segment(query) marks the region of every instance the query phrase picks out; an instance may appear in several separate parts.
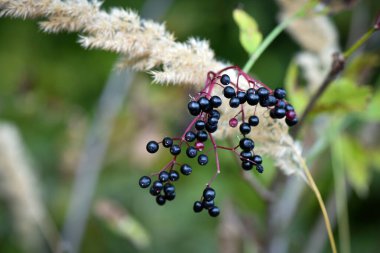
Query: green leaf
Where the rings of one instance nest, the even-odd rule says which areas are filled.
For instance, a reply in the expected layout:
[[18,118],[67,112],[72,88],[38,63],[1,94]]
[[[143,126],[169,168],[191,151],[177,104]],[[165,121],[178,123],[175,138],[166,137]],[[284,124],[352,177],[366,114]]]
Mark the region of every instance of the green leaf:
[[256,22],[249,14],[244,11],[240,9],[235,9],[233,12],[233,17],[240,30],[240,34],[239,36],[240,42],[242,46],[248,53],[248,54],[252,54],[257,48],[261,42],[263,37],[261,33],[258,28],[258,26]]
[[378,90],[374,95],[371,100],[367,108],[363,113],[362,115],[365,120],[372,121],[380,121],[380,109],[379,111],[380,105],[380,91]]
[[352,79],[344,78],[340,78],[332,83],[325,92],[319,100],[317,104],[314,108],[312,112],[313,114],[325,112],[332,113],[350,113],[355,112],[364,111],[367,106],[369,99],[371,95],[371,91],[370,87],[366,86],[358,86]]
[[351,137],[346,135],[342,135],[333,142],[334,147],[336,151],[340,153],[348,179],[350,183],[359,196],[365,196],[367,193],[369,188],[369,184],[371,177],[369,159],[368,155],[365,148],[361,145],[358,141]]

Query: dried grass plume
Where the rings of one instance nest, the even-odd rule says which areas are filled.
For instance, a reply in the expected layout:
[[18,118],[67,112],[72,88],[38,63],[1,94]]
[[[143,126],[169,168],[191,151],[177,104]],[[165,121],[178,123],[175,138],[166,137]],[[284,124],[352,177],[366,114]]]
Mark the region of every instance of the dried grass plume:
[[214,59],[214,53],[210,48],[208,42],[193,38],[183,43],[177,42],[172,34],[167,31],[163,25],[149,20],[141,19],[134,11],[114,8],[107,12],[100,9],[101,1],[73,0],[62,1],[56,0],[0,0],[0,16],[44,19],[40,23],[41,29],[46,32],[54,32],[67,31],[80,33],[79,43],[86,48],[96,48],[114,52],[124,55],[119,66],[132,68],[141,71],[146,71],[152,74],[155,82],[162,84],[186,84],[197,85],[202,84],[208,71],[221,69],[225,64]]
[[14,217],[16,233],[17,231],[20,241],[26,252],[40,252],[43,248],[44,239],[46,239],[51,249],[54,249],[54,243],[57,234],[48,216],[41,197],[37,180],[29,161],[27,152],[24,148],[23,142],[16,128],[10,124],[0,123],[0,193],[6,200],[11,212]]

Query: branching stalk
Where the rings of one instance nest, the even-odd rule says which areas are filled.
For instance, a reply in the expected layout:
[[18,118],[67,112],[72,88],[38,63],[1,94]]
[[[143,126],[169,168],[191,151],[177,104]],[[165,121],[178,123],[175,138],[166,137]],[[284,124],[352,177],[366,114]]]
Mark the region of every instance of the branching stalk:
[[366,42],[368,41],[368,40],[377,29],[373,28],[372,28],[368,31],[349,48],[343,55],[346,60],[349,57],[357,50]]

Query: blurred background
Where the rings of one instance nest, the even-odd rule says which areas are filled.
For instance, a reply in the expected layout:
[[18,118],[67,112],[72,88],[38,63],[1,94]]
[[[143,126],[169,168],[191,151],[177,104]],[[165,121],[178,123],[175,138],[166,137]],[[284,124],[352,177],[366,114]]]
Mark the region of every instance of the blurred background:
[[[261,252],[271,241],[271,206],[241,177],[239,167],[231,154],[222,155],[222,172],[214,184],[218,196],[216,200],[223,213],[217,218],[210,218],[206,213],[194,214],[192,210],[193,202],[198,199],[204,185],[214,173],[214,164],[200,168],[196,166],[192,175],[178,182],[176,199],[162,207],[157,205],[148,192],[138,187],[138,179],[160,169],[171,158],[163,151],[151,156],[144,148],[148,140],[159,140],[165,136],[179,136],[190,119],[186,110],[189,94],[194,91],[189,87],[152,85],[149,75],[128,73],[115,74],[114,69],[118,56],[108,52],[82,49],[77,42],[77,34],[47,34],[40,31],[36,21],[0,18],[0,161],[0,252],[51,252],[49,241],[57,242],[60,231],[70,232],[73,226],[67,225],[67,217],[73,198],[73,189],[80,190],[87,185],[75,185],[76,177],[94,179],[93,194],[79,252]],[[167,1],[155,8],[147,8],[145,1],[109,0],[104,3],[104,8],[115,6],[133,8],[143,15],[165,23],[181,42],[191,36],[208,39],[218,59],[242,66],[249,59],[238,39],[239,30],[232,18],[232,12],[238,5],[255,18],[264,36],[278,23],[279,7],[275,1],[191,1],[179,0]],[[366,173],[368,189],[361,195],[350,184],[346,185],[350,232],[351,252],[379,252],[380,218],[378,209],[380,202],[380,174],[377,168]],[[323,225],[318,229],[320,210],[312,192],[306,188],[300,192],[288,226],[280,228],[286,233],[284,252],[330,252]],[[337,29],[339,45],[342,51],[369,28],[380,8],[380,2],[376,0],[362,0],[353,8],[345,8],[345,1],[333,1],[336,11],[328,16]],[[287,33],[282,33],[253,67],[252,73],[271,87],[282,86],[293,58],[303,48]],[[317,158],[318,164],[314,171],[316,181],[324,198],[328,201],[335,187],[329,152],[324,152]],[[265,174],[252,173],[257,181],[266,187],[282,192],[282,188],[273,187],[273,180],[296,182],[298,178],[284,179],[272,165],[271,159],[265,159]],[[378,123],[365,124],[361,122],[353,125],[349,133],[359,138],[371,129],[371,145],[379,146]],[[380,83],[379,67],[377,57],[364,81],[375,92]],[[80,175],[75,174],[79,167],[86,167],[82,158],[85,152],[99,170],[98,177],[91,175],[91,168]],[[378,56],[380,51],[378,35],[363,50]],[[109,106],[118,90],[106,89],[113,82],[129,83],[120,88],[125,92],[114,99],[116,104]],[[322,242],[315,247],[311,238],[317,238]],[[109,134],[97,139],[98,131]],[[68,245],[60,245],[65,250],[71,250]],[[99,147],[98,151],[91,151],[91,147]],[[68,222],[75,225],[75,219]],[[335,228],[337,242],[339,237]]]

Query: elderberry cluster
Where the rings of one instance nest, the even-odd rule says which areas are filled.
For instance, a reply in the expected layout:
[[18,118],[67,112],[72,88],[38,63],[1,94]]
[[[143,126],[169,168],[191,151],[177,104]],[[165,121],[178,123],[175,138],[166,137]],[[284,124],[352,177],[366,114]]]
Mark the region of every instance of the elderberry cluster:
[[[193,101],[188,104],[188,109],[190,114],[197,117],[193,125],[194,130],[188,129],[181,138],[175,138],[165,137],[161,142],[151,141],[147,143],[146,148],[149,153],[155,153],[159,150],[160,144],[165,148],[168,148],[170,153],[174,156],[173,160],[159,172],[157,180],[152,183],[150,177],[146,176],[141,177],[139,181],[140,188],[148,188],[150,185],[150,194],[156,197],[156,202],[160,205],[164,205],[167,200],[173,200],[175,196],[175,186],[172,184],[180,178],[179,173],[173,168],[178,165],[182,175],[187,176],[192,173],[192,167],[187,164],[178,164],[176,161],[177,156],[181,154],[182,150],[182,144],[186,142],[186,156],[190,158],[196,158],[199,165],[204,167],[208,162],[208,156],[202,152],[209,137],[209,134],[213,133],[217,130],[217,126],[220,116],[220,112],[216,110],[222,103],[221,97],[214,96],[209,99],[205,97],[199,98],[197,102]],[[203,208],[209,210],[210,216],[215,217],[219,215],[219,208],[214,205],[215,190],[211,188],[207,187],[204,192],[203,199],[202,203],[200,208],[196,209],[194,204],[194,211],[200,212]]]
[[[229,99],[229,106],[232,108],[237,108],[245,104],[254,107],[258,105],[268,108],[270,111],[270,116],[274,119],[281,119],[285,117],[285,121],[288,126],[294,126],[298,121],[293,106],[285,101],[286,92],[283,88],[278,88],[272,91],[264,87],[257,87],[259,88],[251,87],[244,91],[235,86],[230,85],[230,78],[227,74],[222,75],[220,80],[221,84],[225,86],[223,90],[223,94],[225,98]],[[239,143],[239,147],[241,148],[240,158],[242,162],[241,167],[245,170],[251,170],[255,166],[257,171],[261,174],[264,170],[262,164],[262,160],[261,156],[253,153],[253,151],[255,144],[251,138],[245,136],[250,133],[253,127],[258,126],[260,121],[258,116],[254,114],[249,116],[247,121],[245,121],[244,117],[239,127],[240,132],[243,136]],[[235,117],[230,119],[229,124],[232,128],[237,127],[239,121]]]
[[206,187],[203,192],[202,197],[200,201],[195,201],[193,207],[193,211],[197,213],[201,212],[204,209],[208,210],[208,212],[211,217],[215,217],[219,215],[220,211],[220,209],[215,205],[214,201],[216,194],[215,190],[210,187]]
[[[251,170],[254,166],[257,172],[262,173],[264,169],[262,162],[262,157],[254,152],[255,141],[247,136],[261,122],[256,113],[256,106],[266,107],[273,119],[285,119],[287,126],[294,126],[298,120],[293,107],[285,100],[286,94],[285,89],[279,88],[272,91],[261,83],[250,77],[237,67],[233,66],[216,73],[210,72],[207,78],[206,86],[197,97],[188,102],[188,111],[194,118],[181,137],[175,138],[166,137],[160,142],[151,140],[147,143],[146,148],[149,153],[156,153],[161,145],[173,155],[173,159],[157,173],[150,176],[144,176],[140,178],[139,183],[140,187],[149,189],[150,194],[155,197],[158,204],[162,205],[174,199],[176,195],[174,183],[179,180],[181,174],[188,177],[194,169],[188,164],[181,164],[177,162],[177,158],[182,152],[192,159],[196,159],[200,166],[205,166],[209,159],[207,154],[204,150],[206,141],[210,140],[214,149],[217,168],[217,172],[206,186],[200,199],[193,204],[193,211],[197,213],[207,209],[210,216],[215,217],[219,215],[220,209],[214,204],[216,191],[209,186],[220,171],[217,149],[229,150],[240,157],[242,170]],[[235,129],[238,125],[241,136],[239,143],[236,147],[225,147],[216,145],[213,135],[217,130],[221,115],[218,109],[223,103],[222,98],[216,95],[212,95],[214,88],[221,88],[223,96],[227,99],[230,109],[241,109],[236,115],[229,120],[229,126]],[[240,88],[238,82],[233,82],[227,74],[218,75],[228,69],[235,69],[247,79],[249,87],[245,89]],[[157,177],[153,183],[152,176]]]

